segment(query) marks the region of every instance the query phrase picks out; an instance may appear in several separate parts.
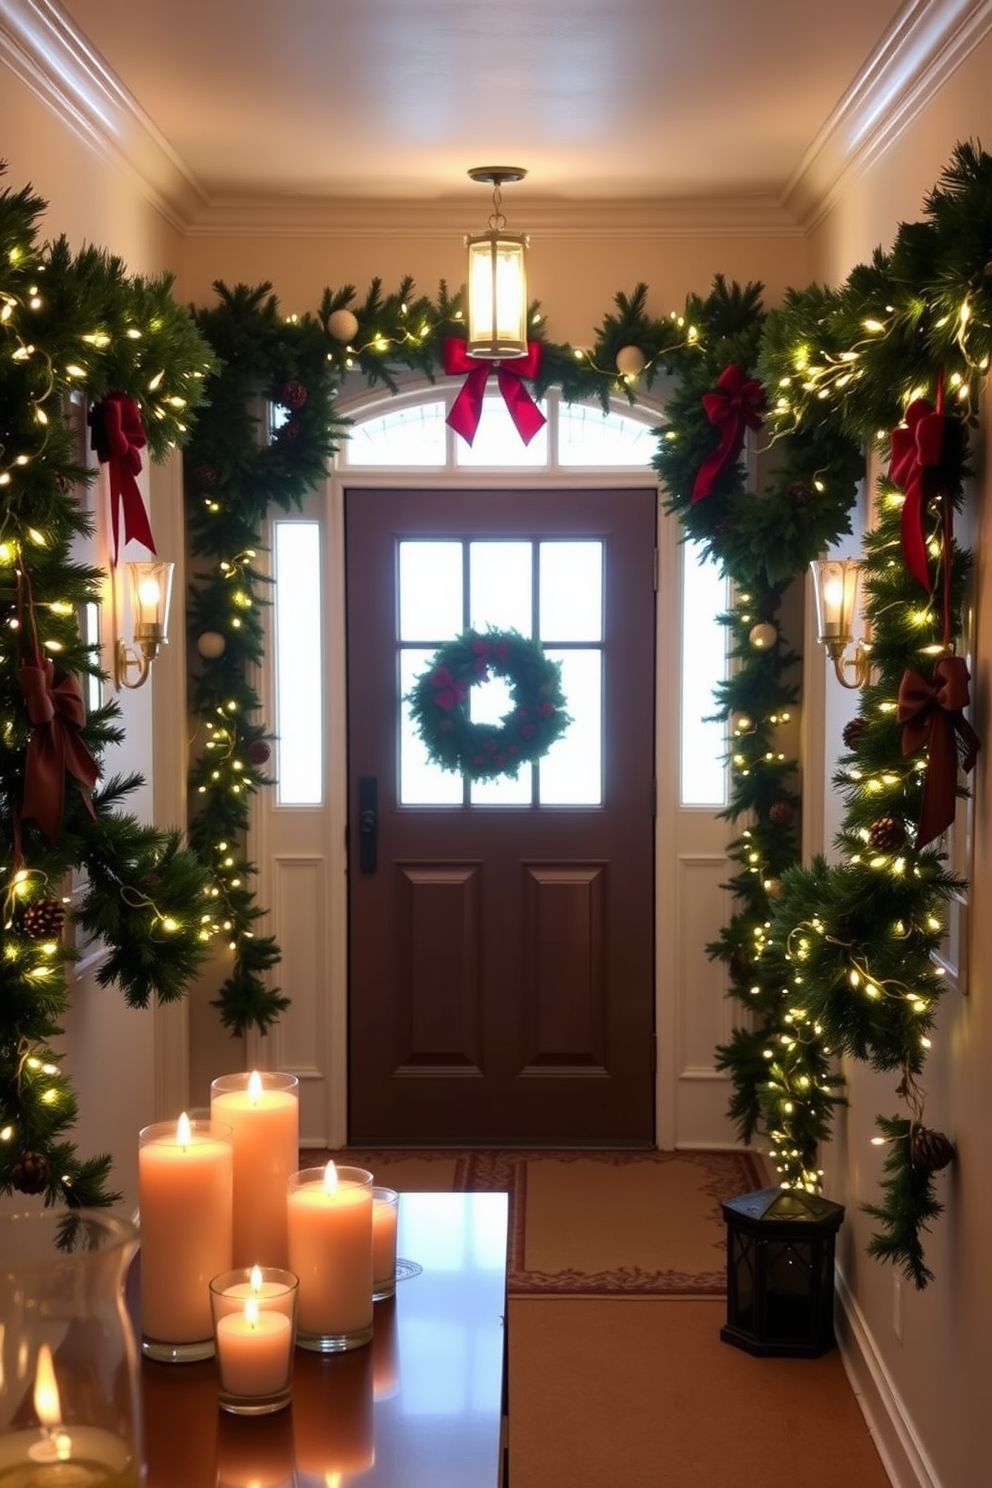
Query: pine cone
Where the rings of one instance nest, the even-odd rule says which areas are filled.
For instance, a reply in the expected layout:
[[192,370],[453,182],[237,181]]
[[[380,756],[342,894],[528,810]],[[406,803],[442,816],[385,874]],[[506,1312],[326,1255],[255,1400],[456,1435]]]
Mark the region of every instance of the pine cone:
[[907,836],[904,824],[894,817],[882,817],[870,825],[868,833],[869,844],[873,851],[883,853],[893,853],[905,845]]
[[23,907],[18,918],[19,929],[30,939],[39,941],[56,937],[61,933],[65,920],[65,910],[62,904],[52,898],[30,902]]
[[868,729],[868,720],[862,716],[857,716],[848,722],[844,727],[842,733],[842,738],[845,745],[850,751],[856,751],[863,739]]
[[949,1139],[941,1132],[922,1125],[918,1125],[913,1128],[910,1138],[910,1154],[913,1165],[930,1174],[947,1166],[955,1156],[955,1148]]
[[44,1154],[36,1152],[25,1152],[14,1162],[11,1172],[11,1181],[14,1188],[23,1193],[33,1195],[43,1193],[49,1184],[50,1165]]

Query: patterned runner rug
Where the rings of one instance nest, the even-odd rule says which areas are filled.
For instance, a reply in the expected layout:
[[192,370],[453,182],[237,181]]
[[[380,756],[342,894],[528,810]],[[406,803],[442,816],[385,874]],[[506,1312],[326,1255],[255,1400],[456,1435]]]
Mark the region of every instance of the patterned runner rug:
[[704,1298],[724,1295],[726,1284],[725,1226],[720,1206],[723,1201],[769,1185],[756,1156],[746,1151],[677,1151],[494,1149],[456,1150],[348,1149],[333,1153],[309,1150],[301,1153],[301,1166],[318,1166],[330,1159],[371,1169],[376,1182],[403,1191],[504,1191],[509,1194],[511,1232],[508,1283],[510,1297]]

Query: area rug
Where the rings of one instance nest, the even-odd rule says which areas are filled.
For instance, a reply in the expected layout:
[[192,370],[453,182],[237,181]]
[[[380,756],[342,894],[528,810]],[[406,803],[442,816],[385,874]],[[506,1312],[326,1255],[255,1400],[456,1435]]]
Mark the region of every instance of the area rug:
[[437,1151],[347,1148],[335,1153],[308,1151],[300,1154],[303,1166],[315,1166],[330,1159],[371,1169],[377,1182],[404,1191],[500,1191],[509,1194],[510,1222],[508,1290],[510,1297],[704,1298],[726,1293],[726,1234],[721,1202],[768,1185],[758,1159],[747,1151],[706,1151],[554,1150],[536,1149]]

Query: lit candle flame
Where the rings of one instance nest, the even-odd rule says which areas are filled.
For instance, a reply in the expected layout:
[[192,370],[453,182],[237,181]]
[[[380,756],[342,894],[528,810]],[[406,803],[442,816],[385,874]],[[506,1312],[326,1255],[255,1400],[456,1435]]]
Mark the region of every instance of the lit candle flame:
[[41,1425],[50,1428],[61,1425],[61,1406],[51,1350],[47,1344],[42,1344],[39,1349],[33,1397],[34,1407]]
[[178,1144],[184,1147],[188,1147],[192,1141],[192,1127],[188,1114],[184,1111],[178,1119],[177,1124],[176,1139]]
[[244,1312],[244,1317],[249,1327],[254,1328],[258,1327],[259,1317],[259,1306],[257,1301],[254,1297],[250,1297],[245,1301]]
[[263,1089],[261,1074],[256,1070],[250,1074],[247,1087],[249,1098],[253,1105],[257,1105],[261,1097]]
[[249,1278],[252,1291],[256,1293],[260,1293],[263,1283],[262,1272],[260,1266],[254,1265],[251,1269]]
[[324,1188],[326,1193],[333,1193],[337,1191],[338,1185],[338,1176],[336,1166],[332,1159],[326,1166],[324,1176]]

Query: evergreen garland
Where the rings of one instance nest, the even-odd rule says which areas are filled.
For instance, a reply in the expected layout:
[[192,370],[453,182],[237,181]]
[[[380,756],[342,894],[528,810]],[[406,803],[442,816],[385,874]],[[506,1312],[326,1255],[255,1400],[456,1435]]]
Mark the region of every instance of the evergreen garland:
[[[77,954],[65,923],[104,942],[97,981],[118,986],[131,1007],[178,998],[206,955],[200,924],[206,874],[176,833],[144,826],[120,807],[142,782],[136,775],[102,781],[90,796],[69,774],[54,830],[45,831],[23,808],[29,748],[42,722],[29,708],[23,668],[43,676],[78,706],[80,722],[65,723],[66,736],[98,765],[107,746],[122,739],[119,707],[111,700],[83,715],[78,682],[101,677],[99,649],[83,643],[77,617],[83,605],[100,600],[104,574],[73,559],[73,543],[90,535],[90,521],[74,492],[90,478],[63,414],[63,398],[76,388],[94,403],[115,390],[139,404],[152,457],[158,460],[185,437],[187,419],[199,405],[213,358],[188,313],[173,303],[170,278],[129,279],[120,260],[91,247],[74,256],[63,238],[46,247],[37,240],[46,203],[28,188],[0,193],[0,610],[6,639],[0,659],[0,884],[3,952],[0,973],[0,1192],[43,1194],[46,1202],[105,1206],[119,1197],[108,1189],[110,1156],[80,1158],[69,1135],[78,1115],[77,1099],[54,1045],[69,1001],[68,972]],[[64,884],[71,873],[82,884],[78,902],[67,907]]]
[[726,885],[734,900],[732,916],[707,953],[727,966],[728,992],[746,1011],[727,1044],[717,1049],[717,1066],[730,1073],[733,1089],[728,1113],[747,1144],[761,1132],[770,1138],[772,1156],[784,1185],[818,1188],[817,1146],[827,1136],[840,1082],[817,1037],[807,1037],[797,1025],[783,989],[781,958],[771,954],[767,935],[773,901],[798,853],[797,762],[782,753],[778,736],[799,696],[794,677],[799,658],[784,638],[778,616],[784,593],[817,553],[849,528],[849,514],[864,463],[856,447],[834,430],[798,428],[778,440],[769,455],[771,473],[760,491],[750,489],[743,461],[735,460],[720,473],[710,494],[693,501],[695,478],[718,438],[703,403],[729,365],[754,378],[768,319],[761,303],[761,286],[729,284],[717,275],[708,298],[689,297],[683,320],[693,328],[691,342],[666,359],[671,378],[654,466],[666,490],[666,508],[678,517],[687,538],[698,544],[734,585],[734,607],[723,618],[729,633],[730,673],[717,691],[715,717],[729,725],[730,796],[723,815],[741,828],[726,850],[736,870]]

